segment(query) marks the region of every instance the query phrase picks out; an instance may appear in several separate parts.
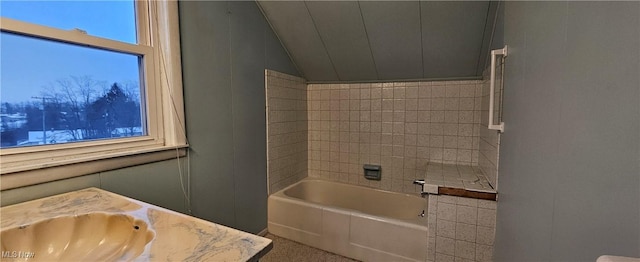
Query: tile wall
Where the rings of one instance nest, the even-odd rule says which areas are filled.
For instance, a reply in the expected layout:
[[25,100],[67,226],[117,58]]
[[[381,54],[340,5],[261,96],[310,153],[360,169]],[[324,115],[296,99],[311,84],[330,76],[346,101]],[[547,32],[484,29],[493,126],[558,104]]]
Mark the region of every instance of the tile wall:
[[[466,81],[399,82],[389,83],[321,84],[308,84],[308,140],[309,176],[394,191],[411,193],[418,192],[419,188],[411,183],[415,179],[424,178],[426,163],[431,162],[464,165],[478,165],[482,81]],[[363,164],[378,164],[382,166],[382,181],[371,181],[363,178]]]
[[307,97],[306,84],[304,79],[270,70],[265,70],[267,117],[267,157],[269,194],[274,193],[306,177],[308,164],[307,159],[307,136]]
[[429,231],[428,236],[427,261],[448,262],[492,262],[492,257],[495,233],[496,217],[496,202],[492,201],[442,195],[429,195],[428,222]]
[[[498,131],[487,129],[488,122],[489,108],[490,83],[488,69],[484,72],[484,79],[482,82],[482,93],[481,120],[479,153],[478,165],[489,181],[495,190],[497,190],[498,182],[498,172],[497,168],[498,164],[499,154],[500,135]],[[494,124],[498,124],[501,118],[502,98],[502,70],[499,69],[503,66],[499,63],[498,68],[496,71],[496,81],[494,94],[495,98],[494,107]]]
[[[269,192],[273,193],[308,176],[405,193],[417,193],[420,188],[412,184],[413,179],[425,178],[428,163],[454,164],[460,166],[481,166],[490,181],[495,182],[497,158],[497,133],[487,131],[481,124],[486,126],[488,109],[488,81],[407,82],[342,84],[306,84],[304,79],[266,70],[267,114],[267,147]],[[428,219],[429,227],[427,261],[492,261],[496,211],[496,201],[491,201],[441,195],[429,195],[429,208]],[[380,164],[382,168],[382,181],[364,180],[362,164]]]

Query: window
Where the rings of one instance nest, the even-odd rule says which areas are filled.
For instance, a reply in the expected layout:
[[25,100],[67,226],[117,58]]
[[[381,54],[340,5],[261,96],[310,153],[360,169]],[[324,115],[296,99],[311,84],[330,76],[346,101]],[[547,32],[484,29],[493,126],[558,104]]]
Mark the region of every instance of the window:
[[[74,169],[74,165],[118,157],[159,152],[186,146],[184,131],[177,12],[177,3],[172,1],[1,1],[0,6],[0,118],[0,145],[2,189],[6,189],[7,178],[14,178],[16,174],[36,171],[51,167]],[[37,178],[37,183],[61,178]],[[102,170],[89,167],[84,172],[98,172]]]
[[0,112],[3,116],[1,122],[2,139],[0,144],[1,148],[54,144],[123,137],[146,135],[146,119],[143,100],[144,89],[140,67],[144,62],[144,54],[129,54],[81,46],[11,33],[0,32],[1,55],[0,70],[2,77],[0,81],[1,102]]

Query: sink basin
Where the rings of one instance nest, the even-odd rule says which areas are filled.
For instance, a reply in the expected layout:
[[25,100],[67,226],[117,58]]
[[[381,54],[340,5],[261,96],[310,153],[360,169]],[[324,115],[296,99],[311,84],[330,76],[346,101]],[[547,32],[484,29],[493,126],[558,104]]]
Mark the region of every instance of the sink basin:
[[1,232],[0,239],[3,259],[11,258],[15,261],[129,261],[137,257],[144,251],[145,247],[154,237],[154,232],[149,230],[146,222],[124,214],[112,214],[95,212],[86,214],[71,216],[62,216],[44,220],[27,225],[6,229]]

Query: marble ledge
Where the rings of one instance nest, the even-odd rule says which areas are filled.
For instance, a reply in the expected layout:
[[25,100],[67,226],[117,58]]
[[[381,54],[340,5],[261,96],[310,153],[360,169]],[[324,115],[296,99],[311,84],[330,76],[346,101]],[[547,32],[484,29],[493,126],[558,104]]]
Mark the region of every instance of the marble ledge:
[[495,201],[497,198],[497,193],[490,184],[478,167],[451,164],[433,163],[428,163],[426,170],[424,191],[430,194],[439,194],[473,198],[491,200]]
[[96,188],[85,189],[30,201],[0,208],[0,226],[3,230],[19,226],[31,224],[49,218],[61,216],[77,215],[95,212],[126,214],[144,220],[155,233],[155,236],[147,246],[142,254],[133,260],[136,261],[256,261],[272,248],[272,240],[189,216]]

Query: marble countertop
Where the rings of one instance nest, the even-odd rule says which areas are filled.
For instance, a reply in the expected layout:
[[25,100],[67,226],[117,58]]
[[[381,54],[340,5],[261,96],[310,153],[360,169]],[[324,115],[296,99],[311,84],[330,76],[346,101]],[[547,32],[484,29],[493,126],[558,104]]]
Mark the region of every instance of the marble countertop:
[[189,216],[96,188],[89,188],[81,190],[75,191],[0,208],[0,226],[2,230],[19,226],[31,224],[48,218],[98,212],[126,214],[144,220],[155,233],[155,237],[146,247],[144,252],[133,261],[256,261],[272,248],[272,240]]

